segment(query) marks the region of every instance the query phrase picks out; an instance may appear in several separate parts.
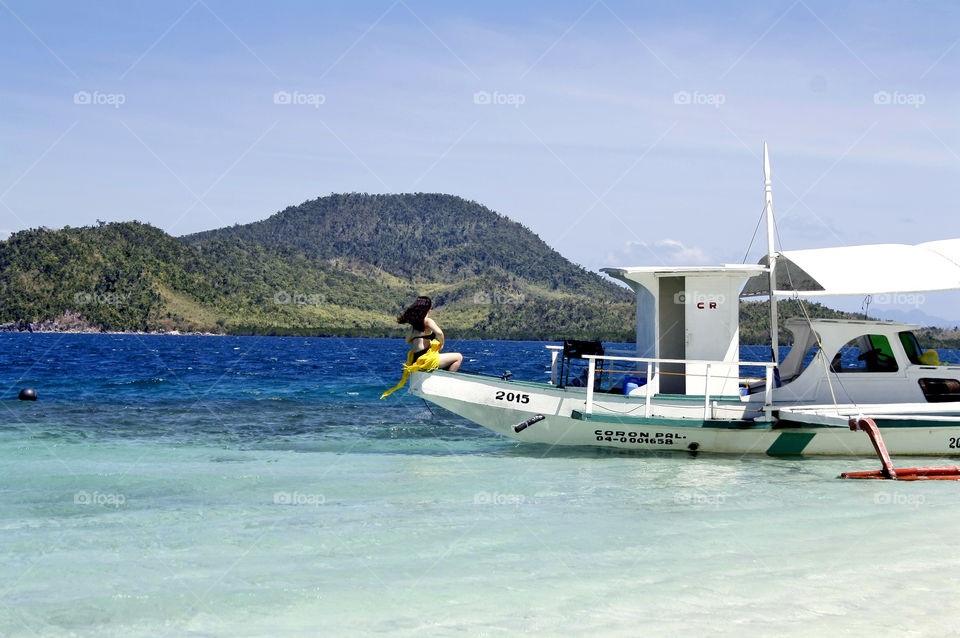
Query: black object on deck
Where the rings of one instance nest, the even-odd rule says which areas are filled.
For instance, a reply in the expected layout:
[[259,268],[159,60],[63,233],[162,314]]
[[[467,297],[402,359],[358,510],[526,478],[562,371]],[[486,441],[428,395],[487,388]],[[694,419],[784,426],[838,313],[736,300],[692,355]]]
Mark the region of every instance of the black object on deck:
[[[564,387],[568,385],[568,379],[571,367],[571,360],[583,360],[584,356],[589,355],[603,356],[604,350],[601,341],[591,340],[565,340],[564,341],[558,387]],[[603,368],[603,361],[598,362],[597,370],[602,372]]]

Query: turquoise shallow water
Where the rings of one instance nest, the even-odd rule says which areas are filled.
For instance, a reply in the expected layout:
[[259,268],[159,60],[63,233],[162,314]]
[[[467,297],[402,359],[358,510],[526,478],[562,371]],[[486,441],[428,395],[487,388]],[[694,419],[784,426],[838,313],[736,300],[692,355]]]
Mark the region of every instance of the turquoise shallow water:
[[[403,393],[379,402],[378,393],[393,383],[404,347],[400,340],[285,339],[60,335],[0,335],[0,397],[14,397],[21,386],[37,387],[40,402],[0,400],[0,636],[74,636],[559,635],[872,635],[896,631],[915,636],[956,632],[955,574],[960,560],[953,547],[960,516],[959,484],[951,482],[839,482],[838,472],[878,467],[869,459],[784,459],[640,455],[598,450],[549,450],[502,439]],[[472,369],[541,379],[547,359],[537,343],[458,342]],[[898,459],[900,466],[938,461]]]

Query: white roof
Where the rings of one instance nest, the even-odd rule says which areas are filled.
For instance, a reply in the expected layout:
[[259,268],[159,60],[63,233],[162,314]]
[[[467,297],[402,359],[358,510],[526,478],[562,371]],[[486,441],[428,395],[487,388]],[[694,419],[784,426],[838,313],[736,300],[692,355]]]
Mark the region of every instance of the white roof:
[[763,265],[743,264],[734,265],[712,266],[649,266],[606,268],[602,268],[601,271],[613,277],[626,281],[641,282],[649,276],[720,276],[741,277],[745,278],[757,273],[763,273],[767,271]]
[[[877,294],[932,291],[960,289],[960,239],[948,239],[915,245],[895,244],[881,244],[834,248],[788,251],[780,253],[777,258],[776,277],[776,294],[784,296],[821,296]],[[744,287],[741,296],[769,295],[769,283],[767,274],[753,276]],[[768,263],[765,256],[760,263]]]

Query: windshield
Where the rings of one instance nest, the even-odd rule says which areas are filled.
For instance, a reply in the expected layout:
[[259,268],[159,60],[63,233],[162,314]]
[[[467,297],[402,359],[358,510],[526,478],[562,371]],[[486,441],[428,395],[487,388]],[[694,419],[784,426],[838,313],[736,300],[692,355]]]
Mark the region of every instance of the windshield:
[[910,331],[899,332],[900,340],[903,346],[909,361],[914,364],[921,364],[921,355],[923,354],[923,350],[915,334]]

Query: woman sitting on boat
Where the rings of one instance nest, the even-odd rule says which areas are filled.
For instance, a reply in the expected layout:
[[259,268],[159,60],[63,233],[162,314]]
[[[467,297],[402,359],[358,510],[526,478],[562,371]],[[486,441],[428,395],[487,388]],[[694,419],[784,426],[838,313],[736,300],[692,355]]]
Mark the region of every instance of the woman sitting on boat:
[[[445,341],[443,332],[435,321],[429,316],[432,306],[431,298],[424,296],[419,296],[397,319],[398,324],[409,324],[411,328],[405,340],[414,350],[413,360],[416,361],[430,350],[431,342],[435,340],[439,342],[438,352],[443,349]],[[462,353],[440,353],[437,367],[457,372],[462,362]]]
[[404,386],[410,373],[419,370],[426,371],[438,368],[456,372],[462,363],[462,353],[441,353],[445,341],[443,332],[435,321],[428,316],[432,307],[431,298],[420,295],[397,319],[397,324],[410,324],[410,329],[405,341],[412,347],[408,355],[401,381],[393,388],[382,394],[381,399]]

